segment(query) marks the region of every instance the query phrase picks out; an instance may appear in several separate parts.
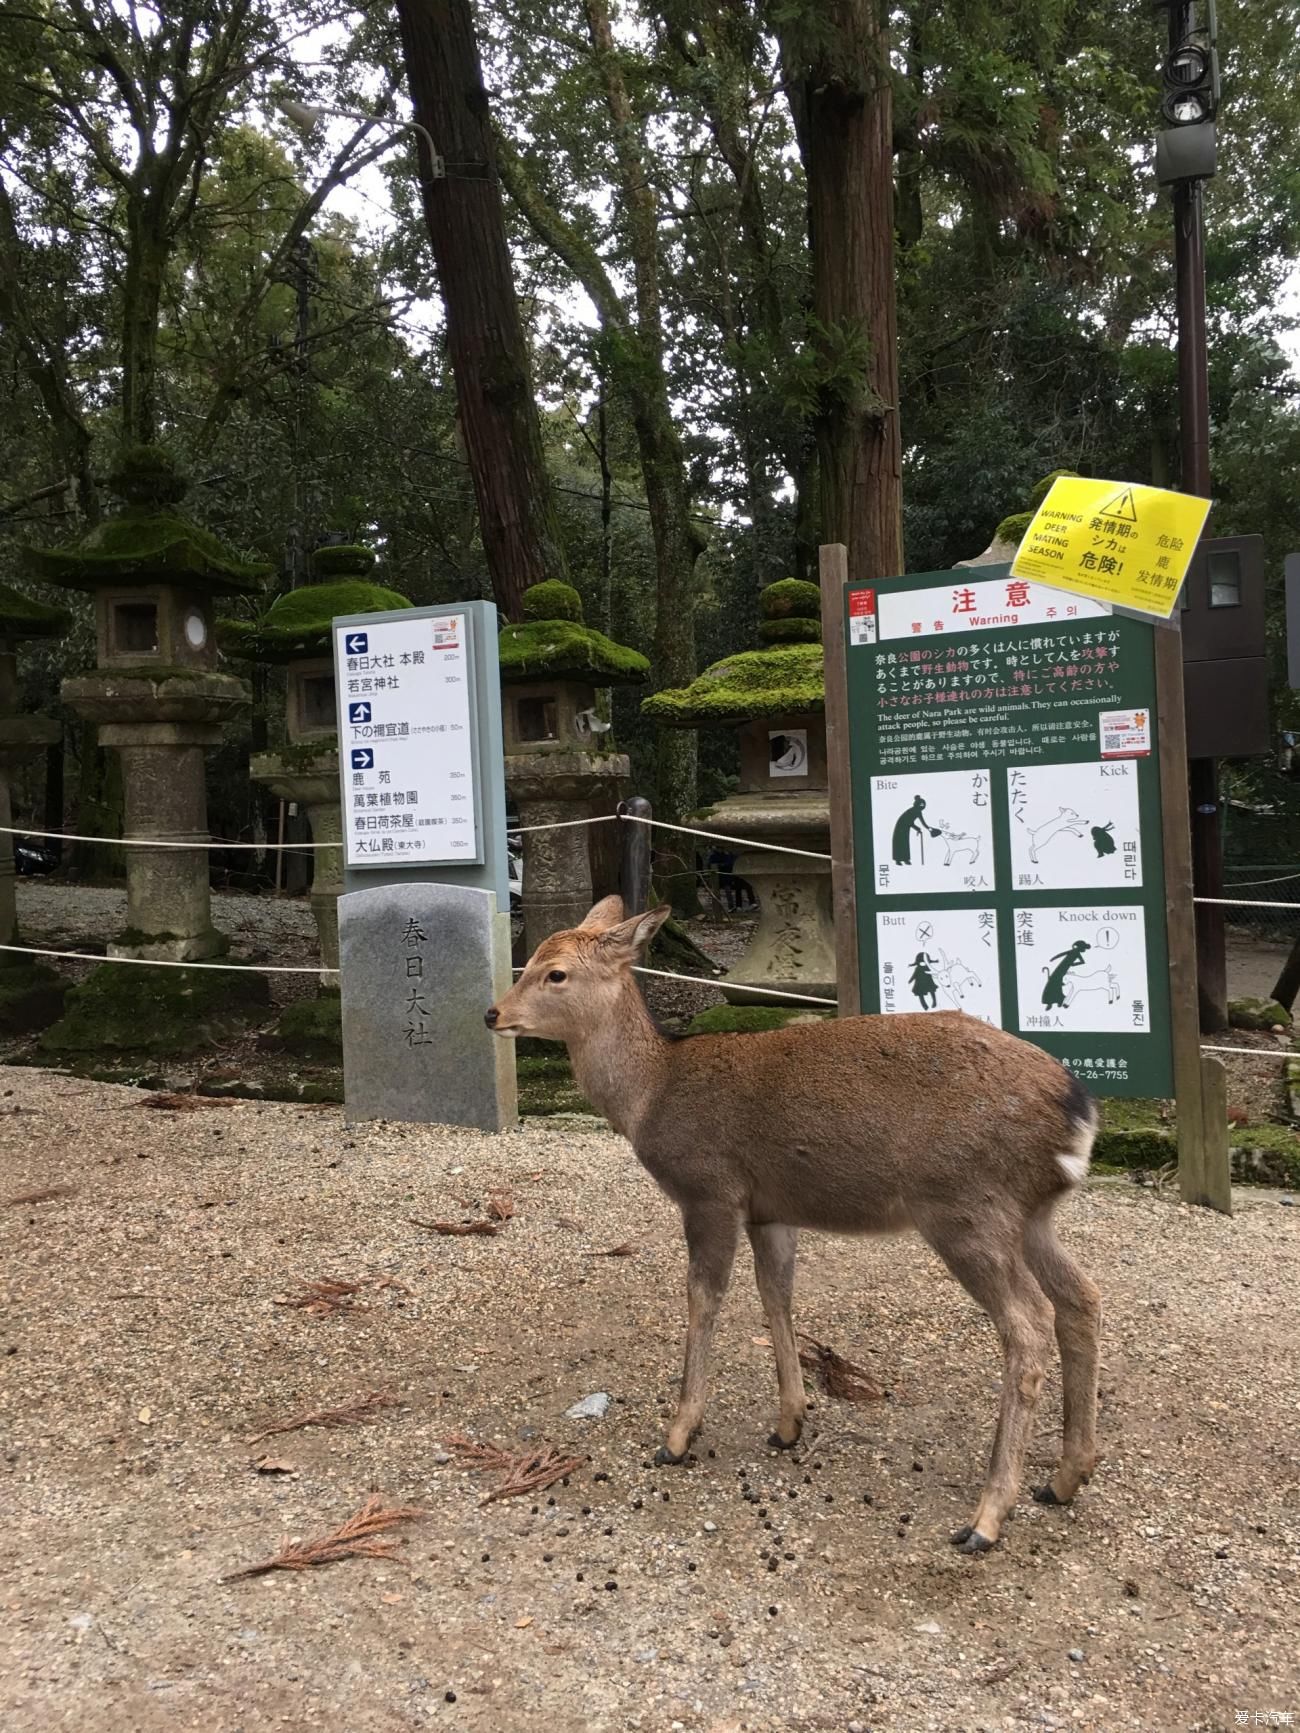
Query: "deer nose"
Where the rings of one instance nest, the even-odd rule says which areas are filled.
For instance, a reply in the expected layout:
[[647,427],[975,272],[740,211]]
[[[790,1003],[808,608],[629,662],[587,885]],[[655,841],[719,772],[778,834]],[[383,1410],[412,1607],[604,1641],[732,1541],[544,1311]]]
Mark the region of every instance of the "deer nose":
[[484,1016],[484,1020],[487,1027],[491,1029],[495,1027],[499,1019],[499,1010],[495,1007],[491,1007],[486,1012]]

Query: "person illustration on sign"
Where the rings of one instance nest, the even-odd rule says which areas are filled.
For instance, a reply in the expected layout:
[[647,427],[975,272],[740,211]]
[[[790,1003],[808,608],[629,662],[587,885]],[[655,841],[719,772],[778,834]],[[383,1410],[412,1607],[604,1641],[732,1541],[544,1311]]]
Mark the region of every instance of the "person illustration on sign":
[[912,834],[916,834],[921,843],[921,864],[924,865],[924,837],[927,831],[933,839],[942,835],[940,830],[928,824],[923,817],[926,805],[924,798],[918,795],[907,810],[900,816],[893,827],[892,840],[892,858],[895,865],[910,865]]
[[913,994],[919,1001],[922,1010],[938,1009],[938,985],[932,972],[939,964],[922,949],[914,959],[909,980]]
[[1049,973],[1042,995],[1042,1003],[1046,1008],[1065,1007],[1067,1003],[1066,995],[1067,979],[1070,971],[1081,967],[1090,948],[1089,943],[1081,939],[1075,941],[1068,950],[1051,958],[1051,962],[1059,965]]
[[1090,832],[1097,858],[1104,858],[1116,852],[1116,845],[1112,835],[1113,827],[1113,820],[1103,825],[1092,825]]

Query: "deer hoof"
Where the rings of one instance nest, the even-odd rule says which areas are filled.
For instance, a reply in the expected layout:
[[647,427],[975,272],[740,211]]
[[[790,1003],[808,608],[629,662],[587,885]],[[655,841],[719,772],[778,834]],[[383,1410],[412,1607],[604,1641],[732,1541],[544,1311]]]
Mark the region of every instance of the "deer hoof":
[[1044,1505],[1053,1506],[1063,1505],[1069,1502],[1058,1497],[1049,1483],[1032,1489],[1032,1496],[1035,1502]]
[[984,1553],[992,1549],[996,1543],[983,1535],[969,1524],[959,1529],[950,1537],[951,1543],[965,1553],[975,1555]]
[[768,1435],[767,1443],[769,1447],[781,1450],[791,1450],[800,1442],[801,1432],[797,1433],[794,1438],[787,1440],[781,1437],[779,1431],[774,1430]]
[[676,1454],[670,1451],[666,1445],[659,1447],[654,1456],[653,1460],[654,1466],[679,1466],[685,1461],[686,1453]]

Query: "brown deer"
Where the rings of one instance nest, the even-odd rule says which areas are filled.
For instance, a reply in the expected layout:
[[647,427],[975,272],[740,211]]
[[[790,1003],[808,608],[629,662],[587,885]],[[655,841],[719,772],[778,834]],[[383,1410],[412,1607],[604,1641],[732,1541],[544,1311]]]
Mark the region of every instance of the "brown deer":
[[775,1349],[781,1415],[770,1443],[789,1449],[802,1435],[805,1395],[791,1311],[798,1228],[857,1234],[917,1229],[997,1326],[1005,1361],[1000,1410],[986,1484],[972,1520],[951,1537],[967,1553],[993,1547],[1017,1497],[1026,1443],[1055,1332],[1063,1367],[1064,1433],[1061,1463],[1034,1498],[1049,1505],[1069,1502],[1094,1469],[1100,1310],[1099,1292],[1062,1248],[1052,1222],[1057,1204],[1085,1177],[1098,1118],[1092,1097],[1046,1052],[960,1013],[867,1016],[793,1025],[771,1032],[671,1038],[656,1027],[633,975],[633,966],[670,912],[666,906],[629,919],[616,895],[597,904],[579,928],[548,937],[485,1021],[496,1034],[564,1040],[577,1082],[681,1211],[688,1250],[688,1333],[680,1401],[657,1462],[680,1463],[703,1418],[713,1333],[742,1225],[751,1241],[758,1289]]

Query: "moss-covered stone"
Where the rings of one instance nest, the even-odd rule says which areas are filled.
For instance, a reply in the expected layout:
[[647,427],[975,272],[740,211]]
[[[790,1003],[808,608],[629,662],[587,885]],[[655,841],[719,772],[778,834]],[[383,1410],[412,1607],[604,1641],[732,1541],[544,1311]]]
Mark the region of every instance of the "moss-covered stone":
[[1278,1002],[1270,999],[1244,997],[1230,1000],[1228,1005],[1229,1021],[1232,1027],[1250,1030],[1264,1031],[1289,1028],[1293,1021],[1291,1013]]
[[323,545],[315,549],[310,556],[310,567],[314,579],[321,583],[348,576],[365,578],[374,569],[377,557],[373,549],[363,544],[352,543]]
[[43,637],[60,637],[70,629],[71,617],[67,611],[33,600],[7,585],[0,584],[0,638],[13,641]]
[[820,645],[799,644],[740,652],[710,666],[688,688],[662,691],[644,699],[641,713],[654,720],[677,726],[738,723],[757,717],[823,710],[825,693],[823,655]]
[[282,1051],[300,1058],[340,1063],[342,1052],[341,1021],[341,999],[338,992],[323,991],[317,997],[296,1001],[285,1008],[273,1028],[262,1037],[261,1045],[275,1051]]
[[1270,1125],[1259,1127],[1235,1127],[1230,1134],[1230,1148],[1233,1176],[1239,1183],[1257,1183],[1291,1189],[1300,1188],[1300,1134],[1288,1126]]
[[584,610],[580,594],[576,588],[567,582],[551,579],[532,585],[523,593],[522,610],[525,621],[560,620],[583,622]]
[[1076,477],[1078,472],[1068,469],[1057,469],[1039,481],[1030,492],[1029,505],[1032,511],[1036,511],[1046,498],[1057,479]]
[[323,1105],[341,1103],[345,1099],[342,1069],[326,1069],[310,1079],[297,1078],[257,1080],[242,1079],[218,1082],[204,1082],[196,1087],[196,1093],[210,1097]]
[[1094,1143],[1093,1159],[1103,1165],[1128,1170],[1144,1170],[1162,1167],[1177,1159],[1176,1141],[1172,1132],[1149,1128],[1129,1130],[1102,1130]]
[[259,623],[224,619],[217,626],[222,645],[235,653],[255,659],[273,662],[330,654],[332,619],[344,616],[410,609],[414,605],[402,594],[362,578],[353,577],[304,586],[277,598]]
[[250,968],[152,967],[106,962],[68,992],[63,1017],[38,1038],[42,1052],[59,1055],[137,1053],[180,1055],[195,1052],[239,1030],[252,1018],[264,1014],[270,1002],[267,979]]
[[253,593],[261,588],[272,567],[237,557],[218,538],[180,514],[176,507],[187,487],[171,455],[157,446],[134,446],[124,452],[110,481],[123,503],[119,511],[93,527],[75,543],[59,548],[26,548],[26,564],[44,581],[66,587],[90,590],[125,581],[173,583],[209,593]]
[[541,1058],[518,1058],[517,1063],[519,1110],[524,1117],[537,1117],[565,1113],[581,1113],[590,1114],[594,1111],[574,1082],[567,1055]]
[[30,1035],[46,1027],[60,1017],[70,982],[39,962],[11,967],[0,967],[0,1036],[15,1037]]
[[799,643],[821,643],[823,634],[820,619],[797,618],[778,618],[760,621],[758,634],[761,641],[766,644]]
[[[508,625],[501,632],[497,645],[502,683],[517,683],[548,679],[569,679],[595,686],[607,686],[642,683],[649,675],[650,663],[640,653],[619,644],[598,631],[570,619],[544,619]],[[550,583],[534,587],[540,589],[551,587]]]
[[759,595],[759,612],[764,620],[795,618],[814,620],[821,619],[821,598],[818,586],[808,581],[796,579],[781,579],[763,588]]
[[994,533],[995,541],[1018,546],[1028,529],[1034,515],[1034,511],[1026,511],[1007,516],[998,525]]
[[713,1007],[696,1015],[685,1028],[686,1035],[750,1033],[781,1029],[793,1023],[824,1020],[831,1013],[758,1005],[741,1006],[723,1005]]

